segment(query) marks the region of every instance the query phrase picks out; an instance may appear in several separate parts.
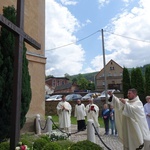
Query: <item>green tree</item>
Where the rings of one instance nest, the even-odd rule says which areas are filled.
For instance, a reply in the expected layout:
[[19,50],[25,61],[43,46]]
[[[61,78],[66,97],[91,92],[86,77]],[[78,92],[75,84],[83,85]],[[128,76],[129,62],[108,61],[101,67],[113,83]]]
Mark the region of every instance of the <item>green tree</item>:
[[[1,29],[0,42],[0,71],[1,69],[0,76],[0,83],[1,87],[0,94],[0,130],[1,128],[0,132],[0,141],[6,139],[4,138],[9,138],[10,134],[11,108],[12,97],[13,93],[12,94],[13,88],[13,72],[14,64],[13,66],[14,59],[15,35],[10,32],[9,31],[2,27]],[[22,127],[26,120],[25,116],[28,111],[31,99],[31,95],[30,78],[28,68],[28,61],[26,58],[26,49],[24,44],[23,47],[23,57],[22,76],[22,85],[21,104],[21,111],[20,126]],[[15,24],[16,20],[16,11],[14,7],[13,6],[5,7],[3,9],[3,15],[9,20]]]
[[136,77],[136,88],[135,86],[136,90],[137,88],[138,94],[142,102],[145,100],[145,96],[144,85],[144,80],[141,69],[138,67],[135,69]]
[[95,84],[92,82],[93,83],[89,82],[88,85],[88,90],[94,91],[95,89]]
[[72,83],[77,83],[77,78],[74,77],[72,80]]
[[145,72],[145,95],[149,95],[150,93],[150,66],[147,66]]
[[128,90],[131,88],[130,81],[130,75],[128,69],[124,67],[123,70],[123,79],[122,84],[123,82],[123,87],[124,97],[127,97]]
[[136,88],[137,87],[136,82],[136,72],[134,67],[131,71],[131,88]]
[[80,90],[84,90],[88,89],[88,83],[89,83],[87,79],[84,78],[82,74],[79,74],[77,77],[77,85],[79,86]]

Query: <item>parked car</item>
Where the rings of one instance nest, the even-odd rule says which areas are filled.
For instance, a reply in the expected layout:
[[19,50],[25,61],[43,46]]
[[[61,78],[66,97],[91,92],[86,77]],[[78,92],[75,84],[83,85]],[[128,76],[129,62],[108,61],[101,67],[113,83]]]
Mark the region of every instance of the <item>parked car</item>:
[[83,97],[79,94],[68,94],[66,97],[66,101],[75,100],[81,99]]
[[100,94],[100,93],[95,92],[93,93],[88,93],[84,96],[83,96],[81,100],[87,100],[91,98],[91,97],[95,98],[101,95]]
[[50,96],[49,94],[48,94],[45,95],[45,100],[51,97]]
[[62,95],[54,95],[50,96],[47,100],[46,98],[46,101],[50,101],[61,100],[62,99]]
[[[105,91],[103,91],[99,97],[98,95],[98,98],[99,100],[104,99],[106,98]],[[121,92],[118,90],[112,89],[108,89],[107,92],[111,91],[112,93],[117,92]],[[110,97],[107,93],[108,99]]]

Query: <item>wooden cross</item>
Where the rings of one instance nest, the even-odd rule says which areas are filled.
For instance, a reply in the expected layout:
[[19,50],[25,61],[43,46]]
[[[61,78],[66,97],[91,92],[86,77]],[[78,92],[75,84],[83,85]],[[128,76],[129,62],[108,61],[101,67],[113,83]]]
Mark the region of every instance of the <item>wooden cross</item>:
[[11,115],[11,126],[10,145],[10,150],[15,150],[15,148],[19,141],[20,137],[20,116],[21,98],[21,93],[22,75],[22,59],[23,47],[23,43],[24,41],[31,45],[32,46],[37,49],[41,49],[41,45],[24,32],[24,0],[17,0],[17,12],[16,25],[14,24],[3,16],[1,14],[0,17],[0,25],[8,29],[9,31],[14,33],[16,37],[15,49],[14,68],[13,90],[12,112]]

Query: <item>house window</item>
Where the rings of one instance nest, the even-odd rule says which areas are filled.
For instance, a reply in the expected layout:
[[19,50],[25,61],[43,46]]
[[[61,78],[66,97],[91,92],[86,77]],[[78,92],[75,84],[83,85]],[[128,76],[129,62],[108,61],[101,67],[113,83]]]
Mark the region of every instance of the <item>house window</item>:
[[52,84],[53,84],[54,87],[55,85],[55,81],[54,79]]
[[110,67],[110,70],[114,70],[114,67]]
[[102,83],[103,87],[105,85],[105,81],[103,81]]
[[108,73],[108,76],[112,76],[112,74],[110,73]]
[[62,85],[64,85],[64,81],[62,81]]

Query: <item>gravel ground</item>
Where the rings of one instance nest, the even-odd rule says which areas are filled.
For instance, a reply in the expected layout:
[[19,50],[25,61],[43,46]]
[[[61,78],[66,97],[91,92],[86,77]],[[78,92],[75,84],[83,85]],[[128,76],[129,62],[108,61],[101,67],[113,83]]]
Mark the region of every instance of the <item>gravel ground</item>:
[[[104,150],[123,150],[123,146],[121,142],[119,140],[118,136],[110,135],[104,135],[104,128],[100,128],[100,136],[102,140],[107,146],[106,148],[103,143],[100,140],[97,135],[95,135],[96,137],[96,144],[99,144],[102,148],[103,146]],[[80,141],[87,140],[87,130],[76,133],[77,129],[77,126],[76,125],[72,125],[71,128],[71,133],[74,133],[68,138],[72,141],[76,142]],[[75,133],[77,134],[74,134]]]

